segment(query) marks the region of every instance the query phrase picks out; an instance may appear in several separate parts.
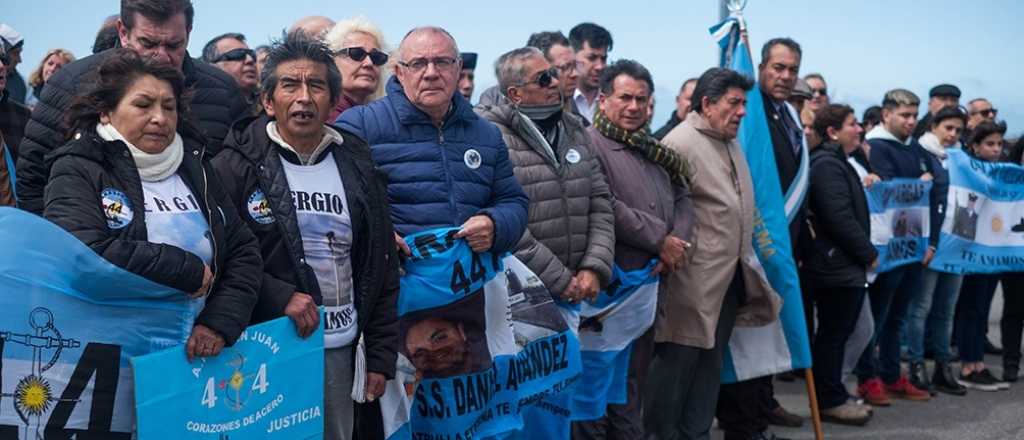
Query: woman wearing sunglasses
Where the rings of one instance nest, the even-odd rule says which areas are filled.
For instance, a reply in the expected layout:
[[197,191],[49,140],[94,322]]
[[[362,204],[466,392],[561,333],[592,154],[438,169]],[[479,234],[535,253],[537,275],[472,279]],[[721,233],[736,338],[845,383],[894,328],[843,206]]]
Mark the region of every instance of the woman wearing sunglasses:
[[387,63],[389,59],[387,45],[379,28],[362,15],[338,22],[324,37],[335,54],[335,62],[342,76],[342,95],[335,109],[329,114],[326,122],[331,123],[349,108],[367,103],[384,95],[384,79],[390,72]]

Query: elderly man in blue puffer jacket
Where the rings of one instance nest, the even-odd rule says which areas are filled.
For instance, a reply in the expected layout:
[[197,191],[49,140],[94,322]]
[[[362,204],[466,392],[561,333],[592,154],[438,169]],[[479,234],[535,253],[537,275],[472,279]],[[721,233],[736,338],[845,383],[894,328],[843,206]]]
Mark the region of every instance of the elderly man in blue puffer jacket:
[[[349,109],[337,121],[341,127],[361,137],[370,145],[374,161],[387,176],[391,213],[396,233],[402,236],[428,229],[462,225],[457,237],[466,238],[473,251],[502,253],[512,250],[526,228],[528,199],[515,178],[506,146],[498,129],[474,113],[469,102],[455,92],[460,68],[459,51],[455,41],[447,31],[437,27],[422,27],[410,31],[400,44],[395,75],[387,85],[387,96],[370,104]],[[399,245],[407,255],[409,250],[400,239]]]

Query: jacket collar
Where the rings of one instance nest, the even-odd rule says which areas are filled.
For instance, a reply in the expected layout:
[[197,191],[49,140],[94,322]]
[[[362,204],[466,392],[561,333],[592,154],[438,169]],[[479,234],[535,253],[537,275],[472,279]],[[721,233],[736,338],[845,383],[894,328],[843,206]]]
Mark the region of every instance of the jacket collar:
[[894,142],[898,144],[909,146],[913,142],[913,137],[909,136],[904,140],[899,139],[885,128],[883,124],[879,124],[864,136],[866,140],[879,139]]
[[[387,98],[391,102],[400,122],[404,125],[434,125],[429,116],[413,104],[407,97],[401,84],[397,79],[397,76],[392,76],[389,80],[387,86]],[[474,113],[470,104],[460,93],[455,92],[451,100],[451,107],[442,124],[442,128],[454,122],[465,122],[477,120],[478,116]]]
[[687,116],[686,121],[695,129],[702,134],[706,136],[727,144],[731,139],[727,138],[724,134],[714,129],[706,119],[695,111],[691,111]]

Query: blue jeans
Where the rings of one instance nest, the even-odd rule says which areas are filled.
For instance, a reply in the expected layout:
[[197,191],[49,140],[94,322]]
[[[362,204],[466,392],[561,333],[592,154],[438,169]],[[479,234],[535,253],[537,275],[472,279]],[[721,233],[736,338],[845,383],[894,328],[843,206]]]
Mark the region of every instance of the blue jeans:
[[939,272],[925,268],[922,277],[922,288],[913,296],[909,305],[907,325],[907,353],[911,362],[923,361],[926,345],[934,353],[936,362],[947,362],[951,361],[950,344],[954,314],[963,278],[963,275]]
[[[869,288],[869,294],[874,320],[876,325],[874,335],[858,362],[855,373],[861,383],[878,376],[887,384],[895,383],[901,375],[900,360],[900,332],[906,320],[907,312],[911,297],[921,289],[923,267],[918,264],[909,264],[878,275],[877,279]],[[878,349],[877,356],[875,349],[876,345]]]

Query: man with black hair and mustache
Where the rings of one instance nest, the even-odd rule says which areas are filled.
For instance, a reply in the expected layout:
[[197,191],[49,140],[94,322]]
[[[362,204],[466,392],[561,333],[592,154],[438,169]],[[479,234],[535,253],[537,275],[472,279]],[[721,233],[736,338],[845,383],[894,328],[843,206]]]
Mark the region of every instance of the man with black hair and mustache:
[[[261,81],[261,100],[267,114],[238,121],[226,140],[224,151],[213,161],[240,214],[258,238],[264,262],[262,288],[253,316],[254,323],[288,315],[294,322],[300,335],[306,337],[323,325],[325,352],[325,439],[350,439],[357,419],[361,424],[379,420],[379,415],[361,415],[363,411],[377,411],[369,405],[355,409],[350,395],[354,381],[365,381],[365,400],[371,402],[383,393],[385,380],[394,377],[398,342],[396,298],[398,289],[397,262],[383,178],[375,172],[367,144],[347,131],[322,123],[341,95],[341,76],[326,45],[297,31],[271,47]],[[354,350],[361,337],[365,348],[367,377],[354,377]],[[363,426],[356,426],[360,438],[370,435]],[[322,325],[317,306],[326,308]]]

